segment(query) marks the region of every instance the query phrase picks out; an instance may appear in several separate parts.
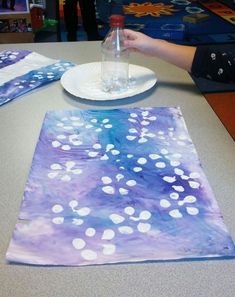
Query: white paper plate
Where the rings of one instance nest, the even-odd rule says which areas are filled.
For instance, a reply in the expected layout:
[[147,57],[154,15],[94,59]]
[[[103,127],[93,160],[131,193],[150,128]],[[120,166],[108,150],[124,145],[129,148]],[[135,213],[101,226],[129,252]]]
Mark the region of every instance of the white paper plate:
[[101,81],[100,77],[101,71],[101,62],[94,62],[76,66],[67,71],[62,75],[61,79],[61,83],[64,89],[73,95],[82,98],[92,100],[98,100],[102,101],[120,99],[133,96],[141,93],[146,91],[155,85],[157,79],[155,73],[151,70],[147,68],[135,65],[129,64],[129,73],[131,80],[131,84],[129,88],[125,91],[120,93],[107,93],[101,90]]

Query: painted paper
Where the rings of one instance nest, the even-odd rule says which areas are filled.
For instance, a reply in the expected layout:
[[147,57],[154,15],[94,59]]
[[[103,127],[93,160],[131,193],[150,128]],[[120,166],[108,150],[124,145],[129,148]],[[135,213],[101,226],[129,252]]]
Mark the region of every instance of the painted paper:
[[69,265],[73,266],[110,263],[205,258],[234,257],[235,253],[234,244],[223,221],[221,213],[203,170],[195,148],[189,135],[180,109],[163,107],[104,110],[75,110],[52,112],[47,112],[37,145],[25,190],[19,216],[7,254],[7,261],[40,265]]
[[37,53],[26,50],[7,50],[0,52],[0,106],[34,89],[44,85],[60,79],[63,73],[75,65],[73,63],[61,60],[55,60],[44,56]]

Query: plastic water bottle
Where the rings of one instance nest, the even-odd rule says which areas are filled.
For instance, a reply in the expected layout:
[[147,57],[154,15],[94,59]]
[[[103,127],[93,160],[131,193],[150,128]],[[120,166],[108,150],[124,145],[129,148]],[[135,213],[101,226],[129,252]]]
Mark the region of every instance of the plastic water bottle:
[[123,41],[126,39],[124,31],[124,16],[120,15],[111,15],[110,20],[110,29],[107,35],[101,45],[102,52],[101,75],[102,90],[106,92],[114,93],[118,93],[123,92],[128,89],[129,73],[129,50],[123,46]]

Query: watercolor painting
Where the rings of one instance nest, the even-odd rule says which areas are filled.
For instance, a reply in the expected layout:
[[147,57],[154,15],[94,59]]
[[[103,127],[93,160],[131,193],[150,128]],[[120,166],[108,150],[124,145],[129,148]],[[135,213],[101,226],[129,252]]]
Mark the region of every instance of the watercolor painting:
[[29,1],[27,0],[1,0],[0,9],[0,14],[12,14],[25,13],[29,13]]
[[229,258],[235,256],[234,242],[228,232],[217,203],[204,172],[200,161],[185,124],[180,108],[138,108],[103,110],[79,110],[51,111],[46,114],[36,148],[18,219],[6,256],[7,261],[37,265],[59,265],[74,266],[100,264],[187,259]]
[[70,62],[62,60],[58,60],[52,59],[32,51],[24,50],[5,50],[0,52],[0,94],[1,92],[0,101],[0,106],[20,96],[37,88],[55,81],[60,79],[63,73],[76,65]]

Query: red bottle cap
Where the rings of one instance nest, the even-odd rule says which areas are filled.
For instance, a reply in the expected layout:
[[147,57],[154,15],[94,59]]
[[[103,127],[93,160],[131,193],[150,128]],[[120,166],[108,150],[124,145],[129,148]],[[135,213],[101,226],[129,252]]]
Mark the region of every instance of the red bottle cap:
[[125,17],[122,15],[111,15],[109,19],[110,23],[110,27],[124,27],[124,21]]

